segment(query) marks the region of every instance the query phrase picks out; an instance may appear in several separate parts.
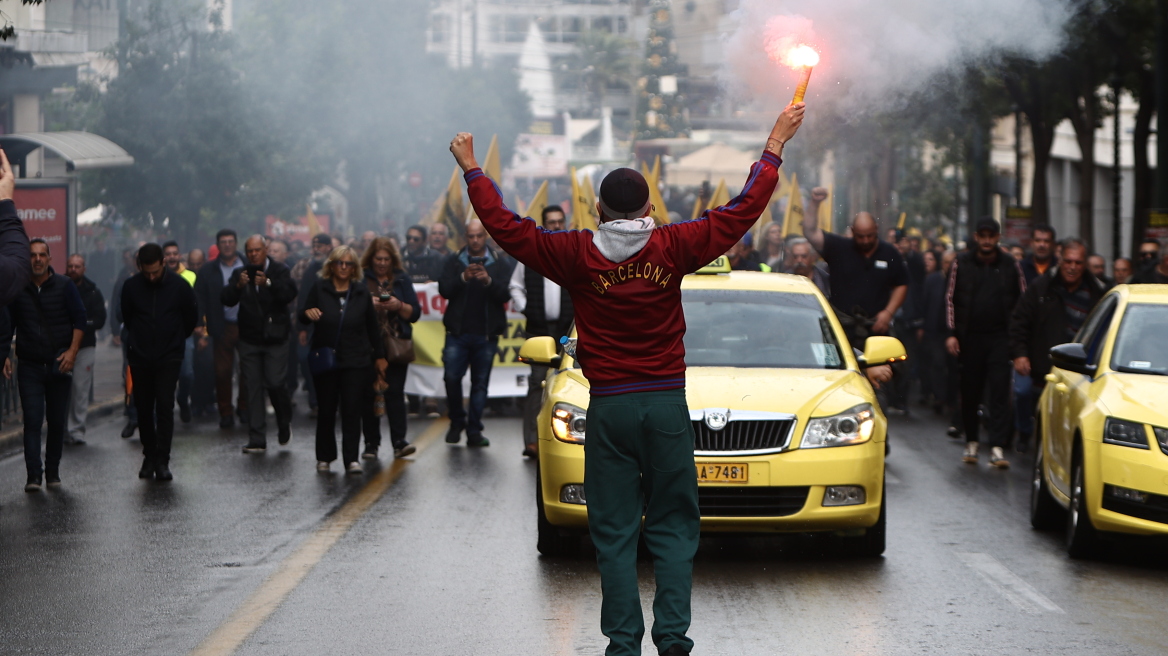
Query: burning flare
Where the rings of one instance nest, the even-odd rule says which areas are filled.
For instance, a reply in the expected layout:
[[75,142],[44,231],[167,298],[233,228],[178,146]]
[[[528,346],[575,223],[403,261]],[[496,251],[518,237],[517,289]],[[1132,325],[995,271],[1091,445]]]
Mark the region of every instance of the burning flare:
[[792,68],[810,68],[816,66],[819,62],[820,56],[814,49],[807,45],[802,44],[789,50],[784,57],[783,63]]

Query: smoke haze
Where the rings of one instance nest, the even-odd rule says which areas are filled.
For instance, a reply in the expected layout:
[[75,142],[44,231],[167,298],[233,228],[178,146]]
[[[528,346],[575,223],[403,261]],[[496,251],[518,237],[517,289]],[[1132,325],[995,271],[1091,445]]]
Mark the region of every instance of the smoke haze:
[[1060,0],[788,0],[743,0],[733,17],[736,26],[725,42],[727,92],[740,99],[782,104],[790,102],[798,74],[768,57],[776,42],[809,44],[821,52],[821,61],[814,72],[806,99],[836,101],[841,112],[852,116],[891,109],[909,95],[923,91],[934,76],[954,66],[974,62],[1001,50],[1038,59],[1060,47],[1068,11]]

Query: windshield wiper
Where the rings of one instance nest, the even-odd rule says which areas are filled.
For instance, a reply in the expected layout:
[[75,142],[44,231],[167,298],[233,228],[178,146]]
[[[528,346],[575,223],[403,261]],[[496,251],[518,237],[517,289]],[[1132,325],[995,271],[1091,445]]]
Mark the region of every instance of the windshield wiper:
[[1121,365],[1114,368],[1117,372],[1127,373],[1142,374],[1165,376],[1168,376],[1168,370],[1162,369],[1140,368],[1130,367]]

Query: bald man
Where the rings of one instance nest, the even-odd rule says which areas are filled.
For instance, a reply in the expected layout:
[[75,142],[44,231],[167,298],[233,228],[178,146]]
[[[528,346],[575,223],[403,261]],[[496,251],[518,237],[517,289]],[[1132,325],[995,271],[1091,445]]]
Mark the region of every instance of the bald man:
[[858,212],[851,224],[851,239],[823,231],[818,226],[818,207],[827,198],[827,189],[820,187],[812,190],[811,200],[803,216],[804,235],[828,265],[830,271],[831,303],[844,326],[853,347],[863,349],[865,340],[870,334],[887,335],[894,316],[907,297],[909,277],[903,257],[896,247],[879,239],[877,220],[868,212]]
[[291,318],[289,305],[297,298],[297,290],[287,266],[270,258],[264,238],[255,234],[245,241],[246,266],[235,270],[221,293],[220,300],[225,307],[239,307],[238,313],[240,366],[246,390],[249,438],[243,453],[265,453],[267,444],[266,439],[264,391],[268,393],[275,411],[278,430],[278,441],[282,446],[290,440],[291,398],[286,385]]

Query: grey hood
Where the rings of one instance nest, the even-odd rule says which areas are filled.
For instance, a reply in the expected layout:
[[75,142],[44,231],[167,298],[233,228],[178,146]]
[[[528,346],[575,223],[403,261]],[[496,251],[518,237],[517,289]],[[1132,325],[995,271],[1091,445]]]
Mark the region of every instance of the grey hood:
[[614,263],[622,262],[637,254],[648,242],[656,225],[652,217],[646,217],[637,219],[615,220],[600,224],[594,237],[593,242],[604,257]]

